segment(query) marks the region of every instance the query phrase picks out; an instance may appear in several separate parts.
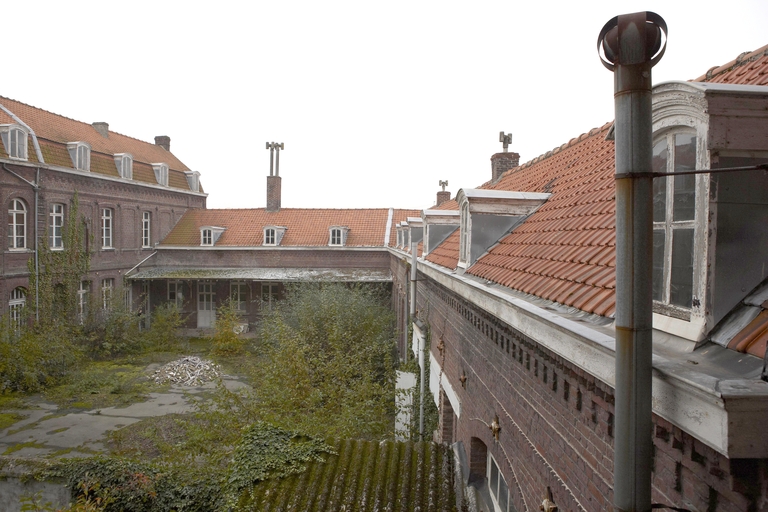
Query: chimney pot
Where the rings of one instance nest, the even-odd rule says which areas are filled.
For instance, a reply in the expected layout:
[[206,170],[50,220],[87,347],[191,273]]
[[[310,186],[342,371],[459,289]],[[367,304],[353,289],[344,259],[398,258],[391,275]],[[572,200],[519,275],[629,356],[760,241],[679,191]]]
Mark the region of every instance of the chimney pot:
[[109,126],[107,122],[93,122],[92,125],[95,130],[103,137],[107,138],[108,136],[108,130]]
[[513,152],[495,153],[491,158],[492,170],[492,183],[496,183],[506,171],[519,166],[519,162],[520,154]]
[[167,151],[170,151],[170,137],[168,136],[162,135],[164,136],[156,136],[155,139],[155,145],[157,145],[163,148]]

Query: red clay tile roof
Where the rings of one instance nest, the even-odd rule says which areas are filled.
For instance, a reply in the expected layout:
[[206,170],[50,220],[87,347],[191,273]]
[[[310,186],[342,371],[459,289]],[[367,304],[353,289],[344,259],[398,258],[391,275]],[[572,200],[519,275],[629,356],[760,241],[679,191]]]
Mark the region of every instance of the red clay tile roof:
[[604,140],[610,124],[584,135],[553,151],[551,155],[509,171],[491,189],[552,193],[550,199],[521,225],[503,239],[469,269],[468,273],[527,293],[603,316],[610,316],[614,313],[615,262],[614,155],[613,142]]
[[699,82],[727,83],[745,85],[768,85],[768,45],[752,52],[745,52],[741,54],[734,60],[721,66],[715,66],[694,81]]
[[[468,273],[527,293],[603,316],[613,316],[615,309],[615,259],[614,144],[604,139],[610,124],[595,129],[519,167],[507,171],[495,185],[488,182],[479,187],[502,190],[549,192],[553,195],[544,205],[468,269]],[[768,45],[756,51],[744,53],[730,63],[713,68],[695,81],[756,85],[768,85]],[[427,256],[427,260],[451,269],[457,267],[459,251],[459,234],[458,230]],[[456,201],[440,205],[440,209],[458,209]]]
[[[264,209],[200,209],[188,210],[161,244],[167,246],[200,246],[200,229],[204,226],[213,226],[226,228],[214,246],[254,247],[263,245],[263,229],[268,226],[279,226],[287,228],[279,246],[312,247],[329,246],[329,227],[334,226],[349,226],[345,247],[384,247],[385,235],[390,209],[379,209],[282,209],[277,212],[268,212]],[[412,210],[393,210],[392,225],[414,215]],[[395,230],[391,229],[389,245],[394,246],[396,239]]]
[[[756,318],[737,334],[728,344],[728,348],[739,352],[752,354],[758,357],[763,358],[766,353],[766,349],[768,345],[768,309],[763,309]],[[763,308],[768,308],[768,301],[763,304]]]
[[[160,146],[123,135],[108,130],[108,137],[104,137],[90,124],[74,120],[7,98],[0,96],[0,103],[34,131],[38,139],[45,163],[72,168],[72,162],[65,144],[71,142],[87,142],[91,147],[91,173],[119,177],[113,155],[119,153],[130,153],[134,160],[134,181],[156,184],[156,179],[150,163],[165,163],[169,165],[169,187],[190,190],[184,171],[191,170],[171,153]],[[38,162],[30,136],[28,143],[28,156],[30,162]],[[4,111],[0,109],[0,124],[11,124],[16,122]],[[0,156],[7,156],[4,147],[0,144]]]
[[431,250],[426,257],[426,260],[441,266],[451,269],[456,269],[458,262],[460,229],[458,229],[450,235],[438,246]]

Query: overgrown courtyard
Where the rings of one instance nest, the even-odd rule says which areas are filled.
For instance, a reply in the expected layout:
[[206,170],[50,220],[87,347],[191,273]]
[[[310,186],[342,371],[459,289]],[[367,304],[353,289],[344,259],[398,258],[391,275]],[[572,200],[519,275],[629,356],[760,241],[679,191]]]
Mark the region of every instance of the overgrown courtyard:
[[[393,439],[395,408],[395,365],[393,322],[387,298],[380,288],[328,284],[296,286],[264,315],[254,335],[247,338],[232,331],[238,320],[237,312],[227,304],[218,309],[215,332],[206,337],[186,338],[176,335],[183,319],[176,308],[168,306],[155,309],[148,330],[140,330],[141,319],[116,307],[89,315],[83,322],[74,317],[22,326],[6,324],[0,342],[0,427],[13,433],[15,424],[26,417],[23,411],[37,402],[56,405],[58,414],[84,410],[92,414],[127,407],[169,390],[169,384],[157,384],[152,377],[153,369],[188,354],[212,360],[242,384],[236,387],[220,384],[181,395],[190,408],[189,412],[151,416],[109,433],[104,450],[84,458],[82,446],[74,459],[69,453],[55,453],[29,466],[28,477],[66,479],[75,499],[72,510],[257,510],[255,499],[263,500],[258,482],[301,473],[312,463],[338,457],[345,438],[363,442]],[[55,510],[31,496],[26,506],[31,510]],[[371,449],[361,445],[365,459],[350,464],[370,464]],[[406,454],[386,451],[387,460],[401,460]],[[427,451],[417,456],[438,462],[439,457]],[[19,446],[6,449],[5,465]]]

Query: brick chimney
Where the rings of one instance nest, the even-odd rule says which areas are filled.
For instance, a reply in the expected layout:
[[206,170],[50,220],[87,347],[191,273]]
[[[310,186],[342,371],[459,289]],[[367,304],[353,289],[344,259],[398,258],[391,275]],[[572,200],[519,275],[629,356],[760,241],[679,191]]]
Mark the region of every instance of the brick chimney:
[[280,210],[281,206],[281,176],[267,176],[267,200],[266,211],[271,212],[276,212]]
[[170,138],[171,137],[163,135],[165,136],[156,136],[155,139],[155,145],[157,145],[163,148],[167,151],[170,151]]
[[508,170],[519,166],[519,154],[514,152],[503,152],[494,154],[491,158],[492,168],[492,183],[496,183],[501,178],[502,174]]
[[438,206],[445,202],[450,200],[451,196],[451,192],[444,190],[440,191],[438,191],[437,194],[436,205]]
[[103,137],[106,138],[108,137],[108,127],[109,127],[108,123],[104,122],[96,122],[92,123],[93,128]]

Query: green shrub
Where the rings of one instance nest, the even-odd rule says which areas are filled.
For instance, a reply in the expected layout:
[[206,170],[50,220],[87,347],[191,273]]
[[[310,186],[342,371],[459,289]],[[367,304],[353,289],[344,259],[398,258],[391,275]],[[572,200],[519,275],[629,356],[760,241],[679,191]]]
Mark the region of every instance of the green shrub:
[[70,330],[62,327],[54,328],[49,325],[38,325],[32,328],[10,329],[6,317],[0,324],[0,332],[4,333],[0,339],[0,393],[8,391],[37,392],[60,381],[77,365],[81,357],[81,352],[74,340]]
[[174,302],[168,302],[155,308],[152,314],[151,326],[149,330],[144,332],[145,344],[147,349],[152,350],[174,350],[182,348],[183,339],[178,335],[178,331],[183,324],[183,319],[180,310]]
[[242,323],[242,319],[239,313],[235,307],[235,302],[231,300],[226,300],[217,310],[216,319],[214,329],[214,334],[212,340],[212,348],[211,352],[216,355],[232,355],[241,354],[245,348],[245,342],[235,331],[238,325]]

